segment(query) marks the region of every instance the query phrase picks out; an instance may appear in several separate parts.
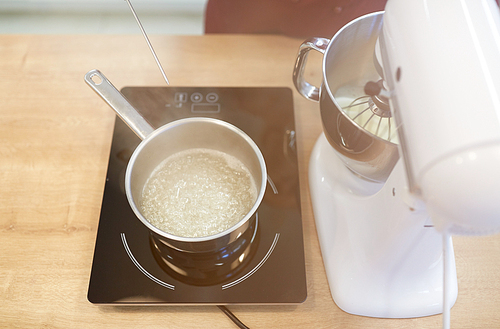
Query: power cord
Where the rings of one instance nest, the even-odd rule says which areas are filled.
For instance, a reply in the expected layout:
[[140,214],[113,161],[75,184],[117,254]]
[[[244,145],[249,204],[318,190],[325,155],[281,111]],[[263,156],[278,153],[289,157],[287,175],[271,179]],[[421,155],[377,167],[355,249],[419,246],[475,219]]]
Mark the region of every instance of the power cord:
[[249,329],[249,327],[248,327],[239,320],[228,308],[222,305],[218,305],[216,306],[234,322],[240,329]]

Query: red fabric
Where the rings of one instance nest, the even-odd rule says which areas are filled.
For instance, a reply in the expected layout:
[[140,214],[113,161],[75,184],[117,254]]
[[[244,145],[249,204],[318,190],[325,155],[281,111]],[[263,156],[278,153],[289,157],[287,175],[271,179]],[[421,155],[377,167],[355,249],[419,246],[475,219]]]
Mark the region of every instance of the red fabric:
[[368,13],[383,10],[385,6],[386,0],[209,0],[206,7],[205,16],[205,33],[257,33],[282,34],[294,37],[323,37],[330,38],[343,26],[353,19]]

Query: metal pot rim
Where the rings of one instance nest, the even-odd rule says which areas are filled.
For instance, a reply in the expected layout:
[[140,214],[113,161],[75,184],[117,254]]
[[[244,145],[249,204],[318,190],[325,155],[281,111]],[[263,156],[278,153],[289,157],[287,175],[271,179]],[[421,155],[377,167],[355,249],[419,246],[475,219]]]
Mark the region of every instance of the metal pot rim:
[[[162,126],[155,130],[140,143],[134,151],[127,166],[125,177],[125,189],[127,198],[132,209],[140,221],[150,230],[162,237],[176,241],[191,243],[200,243],[217,239],[230,234],[245,224],[257,211],[263,199],[265,193],[267,181],[267,171],[263,155],[256,144],[247,134],[237,127],[227,122],[218,119],[203,117],[192,117],[173,121]],[[219,233],[207,236],[199,237],[186,237],[174,235],[164,231],[151,224],[142,214],[135,203],[131,193],[131,175],[133,165],[144,147],[157,136],[167,130],[177,126],[190,123],[191,122],[207,122],[220,125],[234,132],[246,140],[257,156],[259,161],[262,172],[261,187],[255,203],[248,213],[239,221],[231,227]]]

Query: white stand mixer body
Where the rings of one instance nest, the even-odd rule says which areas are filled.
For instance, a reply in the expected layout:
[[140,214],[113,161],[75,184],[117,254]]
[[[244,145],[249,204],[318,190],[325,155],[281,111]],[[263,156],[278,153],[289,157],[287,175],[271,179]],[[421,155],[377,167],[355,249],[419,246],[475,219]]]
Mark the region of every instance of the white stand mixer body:
[[[434,229],[425,209],[417,209],[412,205],[408,205],[408,194],[405,190],[405,177],[403,165],[400,160],[385,183],[374,183],[359,177],[350,171],[339,158],[323,133],[317,141],[310,160],[309,181],[316,224],[324,263],[332,296],[335,302],[342,310],[353,314],[373,317],[396,318],[421,317],[441,313],[443,309],[443,256],[442,235]],[[455,264],[453,259],[452,269],[448,275],[453,289],[448,293],[453,306],[458,293]]]
[[[449,307],[456,301],[458,288],[450,234],[476,235],[493,234],[500,231],[500,85],[500,12],[494,0],[451,0],[435,1],[413,0],[392,0],[387,3],[382,21],[377,13],[365,15],[347,25],[330,40],[318,40],[299,54],[294,75],[296,88],[307,98],[320,102],[325,133],[318,140],[311,156],[309,171],[310,192],[323,259],[333,299],[340,308],[349,313],[366,316],[395,318],[418,317],[441,313],[445,309],[444,318],[449,317]],[[342,86],[366,86],[373,71],[383,78],[399,141],[399,160],[383,180],[367,175],[358,168],[379,169],[379,158],[372,163],[373,153],[349,152],[358,141],[358,131],[350,129],[347,134],[341,123],[354,121],[356,117],[324,116],[324,98],[337,103]],[[324,52],[321,97],[313,97],[318,88],[313,88],[302,79],[304,56],[310,48]],[[446,265],[443,254],[443,242],[446,247]],[[363,133],[366,124],[357,123]],[[373,61],[372,52],[378,60]]]

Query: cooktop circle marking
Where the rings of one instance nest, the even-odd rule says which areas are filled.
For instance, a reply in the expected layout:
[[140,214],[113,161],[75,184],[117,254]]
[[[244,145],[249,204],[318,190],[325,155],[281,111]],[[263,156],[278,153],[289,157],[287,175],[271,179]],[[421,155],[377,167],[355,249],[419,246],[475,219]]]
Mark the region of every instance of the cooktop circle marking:
[[222,290],[224,290],[232,287],[242,282],[247,279],[263,266],[264,264],[268,259],[274,250],[278,242],[280,235],[280,233],[276,233],[273,242],[270,247],[270,248],[262,260],[249,272],[240,278],[227,284],[223,285],[222,286]]
[[267,181],[269,185],[270,185],[272,189],[274,194],[278,194],[279,193],[277,188],[274,182],[268,174],[267,179]]
[[127,254],[135,266],[147,277],[154,282],[166,288],[173,290],[175,290],[175,286],[171,284],[165,282],[157,278],[151,274],[145,269],[143,268],[133,255],[128,245],[126,238],[125,233],[121,233],[121,237],[123,245],[127,253]]

